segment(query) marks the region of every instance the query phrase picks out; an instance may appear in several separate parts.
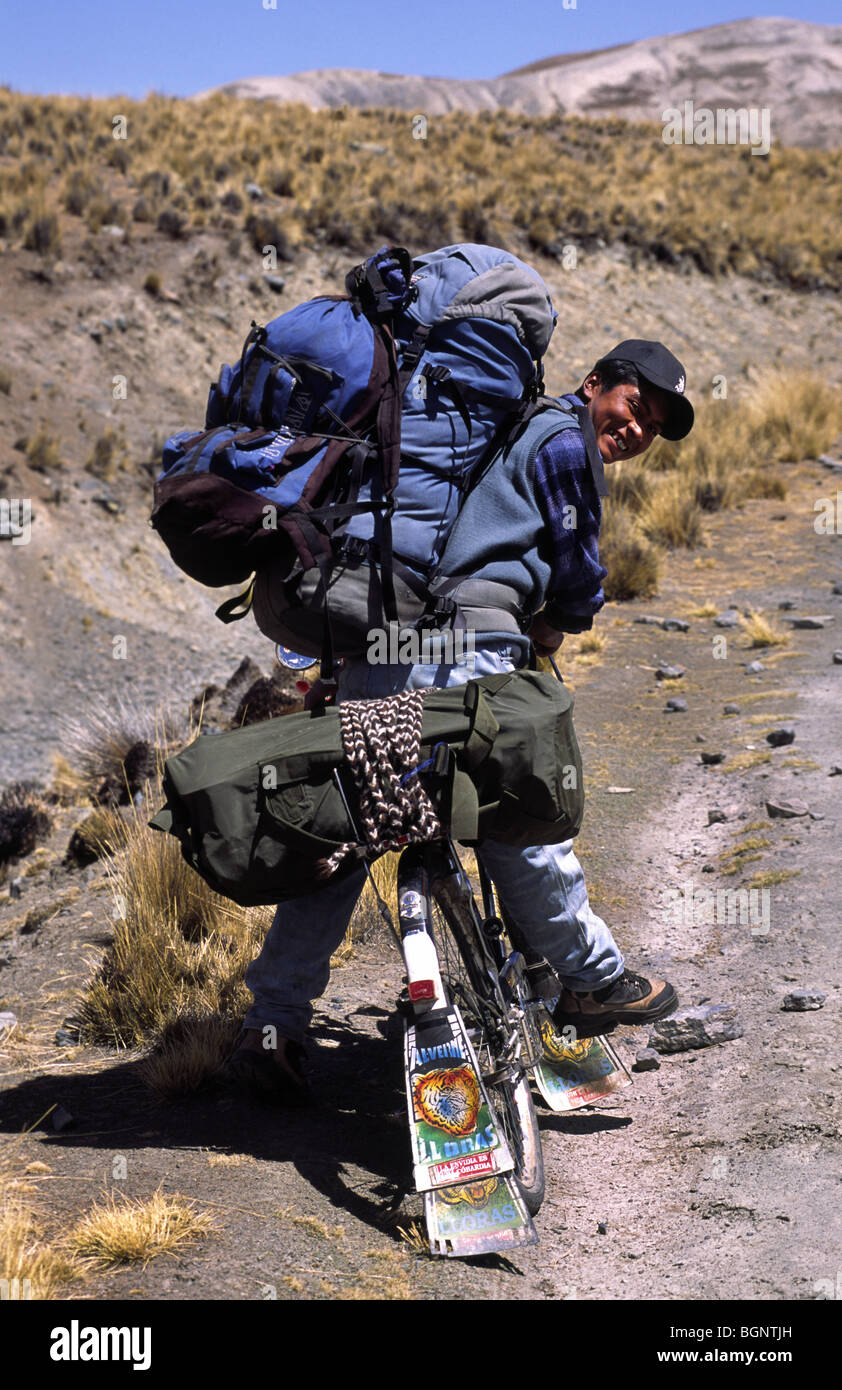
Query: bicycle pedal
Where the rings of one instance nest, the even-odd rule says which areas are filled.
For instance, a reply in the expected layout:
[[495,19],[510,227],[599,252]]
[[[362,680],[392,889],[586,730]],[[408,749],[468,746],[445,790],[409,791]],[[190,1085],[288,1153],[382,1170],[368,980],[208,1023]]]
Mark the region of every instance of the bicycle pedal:
[[410,999],[407,986],[405,986],[397,997],[395,1008],[397,1013],[404,1018],[411,1018],[415,1016],[415,1011],[413,1003]]

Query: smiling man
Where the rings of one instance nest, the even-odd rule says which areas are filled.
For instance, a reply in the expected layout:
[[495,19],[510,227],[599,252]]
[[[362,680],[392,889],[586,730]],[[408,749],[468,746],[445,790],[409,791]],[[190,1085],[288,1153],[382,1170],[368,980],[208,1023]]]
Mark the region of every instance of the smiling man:
[[[473,649],[455,661],[374,666],[363,658],[347,661],[338,681],[337,701],[385,698],[404,690],[461,685],[473,677],[520,669],[530,661],[530,646],[540,655],[552,655],[567,632],[587,631],[604,602],[598,544],[606,464],[643,454],[657,435],[680,440],[693,426],[693,408],[684,396],[685,372],[678,360],[659,342],[627,339],[598,361],[576,393],[538,403],[467,495],[446,544],[433,590],[458,605],[462,626],[474,635]],[[646,1025],[675,1011],[679,998],[669,982],[647,979],[629,970],[608,926],[590,907],[583,871],[570,842],[523,849],[488,840],[476,851],[495,884],[518,947],[526,957],[536,993],[559,999],[552,1014],[558,1026],[573,1026],[581,1037],[602,1032],[617,1024]],[[225,1069],[231,1079],[274,1090],[289,1103],[299,1103],[306,1093],[299,1058],[315,1000],[327,987],[330,957],[343,938],[366,875],[361,867],[355,876],[280,906],[259,957],[248,969],[245,981],[254,994],[241,1043]],[[266,1029],[276,1040],[267,1053]]]

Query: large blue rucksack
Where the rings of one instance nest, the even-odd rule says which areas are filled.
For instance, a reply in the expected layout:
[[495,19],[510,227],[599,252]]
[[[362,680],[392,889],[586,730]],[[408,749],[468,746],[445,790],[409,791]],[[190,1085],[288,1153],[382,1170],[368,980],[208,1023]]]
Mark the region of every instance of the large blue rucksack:
[[549,293],[536,271],[506,251],[463,243],[412,260],[403,248],[385,248],[347,275],[348,298],[321,297],[303,304],[262,327],[253,324],[237,364],[224,367],[210,392],[204,431],[178,433],[166,441],[151,520],[178,565],[199,582],[219,587],[256,576],[246,595],[222,605],[217,614],[227,622],[244,614],[253,598],[255,621],[274,640],[326,661],[364,651],[367,631],[388,622],[410,625],[426,612],[436,624],[448,618],[446,600],[430,601],[428,585],[463,498],[542,389],[541,361],[556,321]]

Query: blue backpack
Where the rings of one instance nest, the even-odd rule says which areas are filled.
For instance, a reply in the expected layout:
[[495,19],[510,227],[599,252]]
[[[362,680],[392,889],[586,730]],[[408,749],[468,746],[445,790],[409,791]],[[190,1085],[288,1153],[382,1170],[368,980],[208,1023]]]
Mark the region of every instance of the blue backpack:
[[[183,431],[166,440],[151,519],[179,567],[203,584],[220,587],[257,575],[247,593],[222,605],[217,614],[226,622],[244,615],[254,598],[255,618],[266,635],[331,664],[333,655],[355,655],[364,650],[366,631],[385,622],[411,623],[431,607],[428,584],[465,494],[542,389],[541,361],[556,321],[549,293],[536,271],[504,250],[464,243],[412,259],[404,248],[386,247],[346,276],[347,297],[321,297],[298,306],[263,327],[253,323],[237,364],[223,367],[210,392],[204,431]],[[446,618],[441,599],[432,615],[438,623]]]

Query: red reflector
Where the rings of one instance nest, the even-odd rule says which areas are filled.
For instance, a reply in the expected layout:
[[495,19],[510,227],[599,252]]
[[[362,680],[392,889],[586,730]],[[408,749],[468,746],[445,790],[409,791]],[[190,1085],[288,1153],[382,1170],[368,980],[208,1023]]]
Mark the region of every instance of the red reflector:
[[423,999],[435,999],[435,986],[434,981],[428,979],[410,983],[408,989],[410,1000],[414,1002]]

